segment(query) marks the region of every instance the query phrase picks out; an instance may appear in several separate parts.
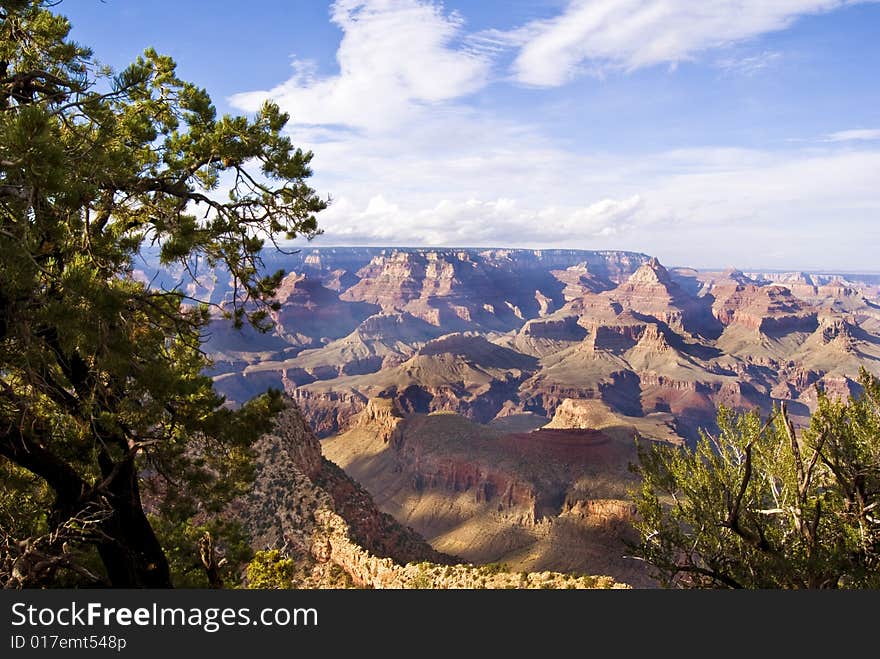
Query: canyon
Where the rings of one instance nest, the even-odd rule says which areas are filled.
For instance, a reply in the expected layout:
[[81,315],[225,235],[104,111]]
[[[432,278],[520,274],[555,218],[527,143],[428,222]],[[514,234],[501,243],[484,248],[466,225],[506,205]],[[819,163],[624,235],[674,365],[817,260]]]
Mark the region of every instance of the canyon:
[[[280,288],[273,332],[236,331],[218,317],[204,346],[212,357],[215,385],[233,406],[272,386],[296,399],[320,437],[349,430],[372,397],[391,397],[405,413],[453,411],[481,424],[512,415],[535,414],[549,422],[565,399],[599,399],[617,413],[635,418],[655,413],[672,413],[679,438],[694,442],[701,427],[711,429],[718,405],[766,411],[782,400],[801,421],[815,405],[816,385],[836,394],[855,392],[859,367],[880,374],[880,282],[876,276],[788,273],[703,272],[685,268],[666,269],[657,259],[639,253],[562,250],[349,248],[310,248],[289,256],[273,255],[266,265],[289,270]],[[229,297],[229,283],[214,272],[209,285],[200,284],[220,306]]]
[[437,551],[414,531],[378,509],[369,493],[322,454],[322,446],[295,404],[291,404],[276,418],[274,431],[262,436],[255,445],[256,463],[254,486],[251,492],[235,500],[226,513],[245,527],[255,550],[277,550],[283,557],[295,559],[296,568],[285,587],[299,588],[468,589],[516,588],[616,589],[629,587],[608,576],[566,573],[549,571],[515,572],[500,564],[479,566]]
[[[637,442],[692,444],[702,432],[713,432],[719,406],[766,413],[784,401],[796,424],[804,425],[820,394],[844,396],[857,392],[860,368],[880,376],[880,277],[873,275],[720,271],[668,268],[648,255],[630,252],[564,250],[355,248],[306,248],[295,254],[267,256],[267,267],[286,269],[270,333],[232,329],[218,317],[205,340],[216,388],[232,407],[271,387],[284,391],[321,442],[328,492],[361,492],[346,509],[354,520],[368,508],[368,526],[352,526],[308,555],[349,555],[342,537],[397,566],[504,563],[511,571],[600,575],[638,587],[654,585],[644,566],[627,557],[626,542],[633,539],[628,490],[636,484],[628,466],[637,460]],[[187,284],[221,307],[229,301],[230,283],[213,271],[205,281]],[[419,582],[447,574],[441,567],[422,567],[417,575]],[[386,574],[368,558],[346,559]],[[147,270],[134,275],[154,280],[158,275]],[[380,585],[360,574],[357,584]],[[168,286],[174,273],[162,273]]]

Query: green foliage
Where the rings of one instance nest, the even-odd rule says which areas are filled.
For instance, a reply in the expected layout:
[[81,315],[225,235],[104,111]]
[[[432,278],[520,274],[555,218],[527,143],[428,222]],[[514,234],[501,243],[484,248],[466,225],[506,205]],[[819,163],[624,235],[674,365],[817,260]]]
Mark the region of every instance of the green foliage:
[[279,549],[258,551],[246,568],[246,581],[248,589],[290,589],[295,574],[296,564],[294,560],[284,555]]
[[47,512],[51,506],[52,500],[51,491],[42,479],[8,461],[2,460],[0,464],[0,482],[3,486],[0,490],[0,528],[10,537],[33,537],[42,535],[48,532],[48,517]]
[[502,573],[506,573],[510,572],[510,566],[506,563],[493,562],[493,563],[486,564],[480,567],[481,571],[488,575],[494,575]]
[[[204,373],[209,363],[200,348],[213,310],[186,295],[183,288],[162,291],[133,278],[134,259],[145,249],[157,249],[162,262],[192,273],[197,266],[222,267],[233,277],[234,296],[221,312],[238,325],[248,321],[266,330],[273,295],[284,273],[262,274],[261,251],[268,240],[318,233],[315,215],[327,205],[307,184],[312,154],[295,148],[282,132],[288,117],[269,102],[252,118],[219,116],[205,90],[177,78],[174,61],[150,49],[118,75],[98,67],[89,50],[68,40],[69,22],[50,10],[55,3],[38,0],[4,0],[0,5],[0,469],[15,476],[0,482],[0,515],[17,520],[4,533],[32,535],[43,525],[50,532],[82,514],[102,507],[100,532],[80,539],[85,552],[97,547],[109,583],[122,586],[168,586],[171,580],[165,550],[179,546],[167,528],[173,522],[194,530],[208,527],[235,495],[246,490],[251,477],[250,446],[281,406],[280,394],[272,391],[236,412],[226,408]],[[161,545],[146,518],[144,505],[166,522]]]
[[845,401],[835,401],[821,393],[809,427],[798,437],[783,407],[764,424],[755,412],[739,416],[723,408],[718,415],[719,435],[703,435],[694,450],[656,446],[640,451],[641,490],[636,495],[642,541],[633,551],[655,568],[656,575],[665,586],[737,588],[880,588],[880,382],[863,370],[859,379],[865,393]]
[[202,524],[196,524],[192,517],[169,517],[162,515],[151,515],[149,519],[165,550],[171,571],[172,581],[176,587],[189,588],[206,588],[210,586],[203,564],[200,559],[198,549],[199,541],[207,531],[213,537],[221,539],[218,551],[220,558],[220,575],[225,585],[235,587],[242,581],[242,576],[254,555],[249,544],[249,538],[239,523],[218,517],[211,518]]
[[417,564],[417,574],[411,578],[407,584],[407,588],[412,589],[428,589],[433,587],[433,579],[431,573],[431,564],[427,562],[421,562]]

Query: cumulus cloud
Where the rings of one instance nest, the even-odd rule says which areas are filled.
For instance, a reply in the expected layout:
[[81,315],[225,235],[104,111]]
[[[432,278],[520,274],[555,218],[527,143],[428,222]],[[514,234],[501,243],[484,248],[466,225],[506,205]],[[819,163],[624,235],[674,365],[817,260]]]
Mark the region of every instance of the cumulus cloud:
[[485,201],[473,198],[461,201],[445,199],[428,208],[410,207],[404,208],[387,200],[382,194],[371,198],[362,209],[346,198],[341,199],[323,215],[329,229],[325,242],[344,242],[348,244],[494,246],[557,244],[573,241],[581,244],[597,237],[608,237],[627,229],[642,203],[638,196],[623,199],[604,199],[579,207],[549,205],[542,208],[525,207],[519,200],[507,198]]
[[864,141],[871,141],[880,140],[880,129],[852,129],[833,133],[826,136],[826,141],[831,142]]
[[491,64],[487,56],[460,44],[464,21],[458,14],[445,12],[442,5],[428,0],[337,0],[332,6],[331,19],[344,33],[337,53],[338,75],[320,76],[313,61],[293,60],[293,77],[273,89],[240,93],[231,98],[232,105],[246,111],[255,111],[267,99],[271,98],[293,115],[295,121],[300,124],[331,125],[368,129],[392,128],[416,116],[420,107],[447,102],[477,90],[485,84]]
[[[379,189],[392,191],[366,198],[343,195],[321,217],[327,233],[319,239],[319,244],[569,247],[591,249],[633,249],[653,254],[672,264],[711,267],[727,264],[761,267],[828,267],[829,259],[855,267],[874,267],[873,262],[857,263],[854,256],[863,253],[862,244],[880,239],[875,219],[880,208],[876,193],[876,171],[880,171],[880,151],[844,152],[808,149],[783,154],[743,149],[689,149],[642,155],[638,160],[607,158],[602,164],[582,156],[560,153],[556,165],[548,159],[541,183],[531,181],[524,175],[505,187],[502,180],[485,179],[485,192],[515,191],[516,197],[448,197],[437,203],[434,192],[414,192],[379,184]],[[545,184],[560,192],[550,200],[540,192]],[[437,189],[454,196],[456,186],[442,184]],[[508,172],[516,171],[515,158],[511,155]],[[379,181],[392,174],[376,170]],[[430,166],[413,160],[410,167]],[[848,230],[839,231],[843,220]]]
[[745,40],[767,32],[783,29],[803,15],[828,12],[863,0],[706,0],[697,2],[690,0],[570,0],[561,14],[553,18],[534,21],[510,32],[487,32],[486,41],[509,44],[520,48],[512,67],[515,79],[524,84],[538,86],[560,86],[583,72],[591,72],[600,75],[611,69],[631,70],[658,64],[672,64],[691,59],[699,52]]
[[[292,78],[271,90],[239,94],[231,100],[242,110],[254,110],[270,96],[294,117],[289,129],[296,144],[315,151],[313,185],[335,199],[319,220],[325,232],[317,244],[577,247],[588,249],[633,249],[651,253],[672,264],[802,267],[833,261],[859,267],[852,255],[865,254],[864,245],[878,243],[876,173],[880,168],[880,151],[869,144],[856,151],[849,142],[880,139],[880,129],[845,130],[800,149],[689,148],[636,152],[594,152],[585,144],[547,138],[551,131],[539,113],[501,116],[465,98],[487,84],[501,48],[515,39],[521,49],[515,62],[518,79],[531,84],[558,85],[586,67],[629,69],[693,57],[698,51],[783,27],[804,13],[826,11],[847,4],[841,0],[711,1],[706,2],[619,0],[572,1],[558,18],[531,23],[514,33],[481,33],[477,39],[467,37],[463,19],[434,0],[339,0],[333,4],[331,18],[344,33],[337,53],[338,73],[323,76],[313,63],[295,60]],[[732,73],[750,75],[777,60],[777,52],[766,51],[711,63]],[[844,218],[847,232],[834,228]]]

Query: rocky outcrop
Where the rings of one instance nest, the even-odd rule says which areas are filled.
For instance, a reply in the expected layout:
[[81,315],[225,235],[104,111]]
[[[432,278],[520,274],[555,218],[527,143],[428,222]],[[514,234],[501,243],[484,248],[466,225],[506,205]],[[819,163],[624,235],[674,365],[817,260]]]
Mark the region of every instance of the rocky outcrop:
[[254,549],[280,548],[284,555],[296,558],[298,569],[291,587],[338,587],[340,583],[333,570],[342,570],[354,586],[365,588],[409,588],[538,587],[549,582],[550,587],[608,588],[624,586],[607,577],[573,577],[556,573],[520,576],[501,570],[459,564],[455,558],[436,551],[411,529],[402,526],[389,515],[379,511],[368,493],[340,469],[322,456],[320,444],[294,404],[277,418],[274,432],[262,437],[256,444],[256,472],[253,492],[233,503],[233,514],[249,531]]
[[596,293],[585,290],[579,297],[573,298],[558,312],[547,317],[547,321],[565,315],[576,315],[580,317],[578,322],[585,327],[606,325],[610,327],[651,322],[663,324],[686,336],[710,338],[721,332],[718,322],[712,315],[709,300],[691,294],[679,285],[657,259],[650,259],[642,264],[633,274],[615,287]]
[[794,331],[813,331],[817,325],[816,311],[794,296],[789,289],[781,286],[759,286],[752,284],[738,284],[731,287],[719,287],[714,290],[715,300],[712,307],[715,317],[725,326],[735,324],[770,335],[778,335]]
[[816,382],[816,386],[812,386],[803,391],[797,400],[803,403],[814,409],[818,402],[819,390],[823,391],[830,399],[846,399],[851,396],[859,395],[862,391],[861,385],[855,380],[843,375],[825,375]]
[[656,413],[638,417],[623,415],[615,411],[605,401],[594,399],[565,399],[556,409],[552,419],[544,427],[550,429],[589,429],[600,430],[614,428],[633,438],[637,437],[655,441],[660,441],[676,444],[682,443],[675,417],[668,413]]
[[785,379],[774,386],[771,393],[774,398],[785,400],[796,398],[802,393],[815,384],[821,378],[821,374],[812,370],[797,367],[787,372]]
[[566,500],[560,515],[577,518],[592,525],[609,528],[615,528],[625,526],[633,522],[636,518],[636,507],[628,501],[613,499],[595,499],[591,500]]
[[527,321],[518,334],[529,339],[548,339],[556,341],[566,341],[575,342],[583,340],[587,334],[587,330],[578,323],[578,316],[572,315],[549,319],[534,319]]
[[403,419],[403,415],[397,407],[393,399],[385,398],[373,398],[368,401],[366,406],[357,418],[356,425],[371,428],[383,442],[389,442],[395,434],[398,426]]
[[535,290],[535,299],[538,305],[538,316],[541,317],[545,316],[554,311],[556,305],[553,299],[544,294],[539,290]]
[[292,404],[277,419],[274,432],[263,436],[255,445],[257,469],[253,491],[236,504],[237,514],[248,530],[255,548],[260,549],[286,546],[293,554],[308,555],[320,529],[315,514],[322,510],[340,514],[347,527],[347,534],[367,550],[403,563],[414,560],[430,560],[448,562],[453,559],[438,554],[414,532],[401,526],[391,517],[379,511],[368,494],[337,467],[322,457],[319,441],[296,406]]
[[651,353],[657,355],[665,353],[672,350],[665,333],[655,324],[647,324],[633,349],[645,353]]
[[847,352],[852,350],[855,340],[855,336],[858,332],[857,328],[845,318],[837,317],[822,318],[820,323],[816,330],[818,341],[825,345],[834,345],[839,347],[842,351]]
[[[565,285],[561,293],[566,302],[578,299],[589,293],[597,293],[615,288],[615,284],[610,280],[595,274],[587,263],[583,262],[563,270],[552,270],[551,274]],[[619,277],[623,273],[617,273]]]
[[593,350],[607,351],[612,353],[621,354],[636,346],[647,328],[647,323],[637,319],[630,313],[624,312],[612,322],[600,323],[594,323],[589,326],[589,334],[585,342],[585,346]]
[[323,286],[338,293],[348,289],[357,283],[358,277],[353,273],[344,269],[334,269],[326,272],[319,279]]
[[667,325],[695,335],[701,334],[712,335],[714,330],[710,310],[701,298],[693,298],[673,280],[666,268],[662,266],[655,257],[636,270],[626,282],[604,295],[622,306],[622,308],[643,316],[649,316]]
[[605,408],[592,405],[593,401],[582,399],[569,399],[564,400],[556,409],[552,419],[546,427],[551,428],[599,428],[606,422],[607,412]]
[[290,395],[299,406],[316,434],[320,437],[325,437],[342,431],[348,428],[357,416],[364,408],[368,400],[366,396],[350,390],[344,391],[334,391],[314,390],[307,387],[299,387],[289,391]]
[[411,563],[402,566],[390,559],[375,556],[350,540],[344,520],[330,511],[323,510],[315,515],[322,532],[312,547],[312,553],[316,560],[333,563],[343,568],[357,586],[362,588],[403,589],[628,589],[628,585],[619,583],[607,576],[584,576],[545,571],[536,573],[514,572],[502,565],[494,564],[482,567],[466,564],[445,565],[427,562]]
[[555,314],[546,318],[532,319],[526,322],[523,326],[511,339],[509,345],[521,353],[539,358],[556,353],[582,341],[587,336],[587,331],[579,322],[579,316],[574,314],[568,315]]

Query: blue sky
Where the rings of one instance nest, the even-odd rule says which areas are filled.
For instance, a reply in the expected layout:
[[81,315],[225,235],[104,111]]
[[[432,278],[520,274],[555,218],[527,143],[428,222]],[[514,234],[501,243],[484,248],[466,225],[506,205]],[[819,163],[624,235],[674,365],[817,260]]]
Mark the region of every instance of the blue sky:
[[120,69],[148,45],[176,58],[181,76],[207,88],[222,112],[249,113],[270,97],[293,116],[288,128],[295,142],[315,152],[313,185],[334,202],[319,218],[325,233],[314,244],[474,245],[630,249],[655,254],[666,264],[702,267],[880,270],[875,258],[880,239],[880,3],[837,0],[457,0],[218,1],[172,0],[65,0],[59,10],[72,19],[74,37],[93,48],[101,61]]

